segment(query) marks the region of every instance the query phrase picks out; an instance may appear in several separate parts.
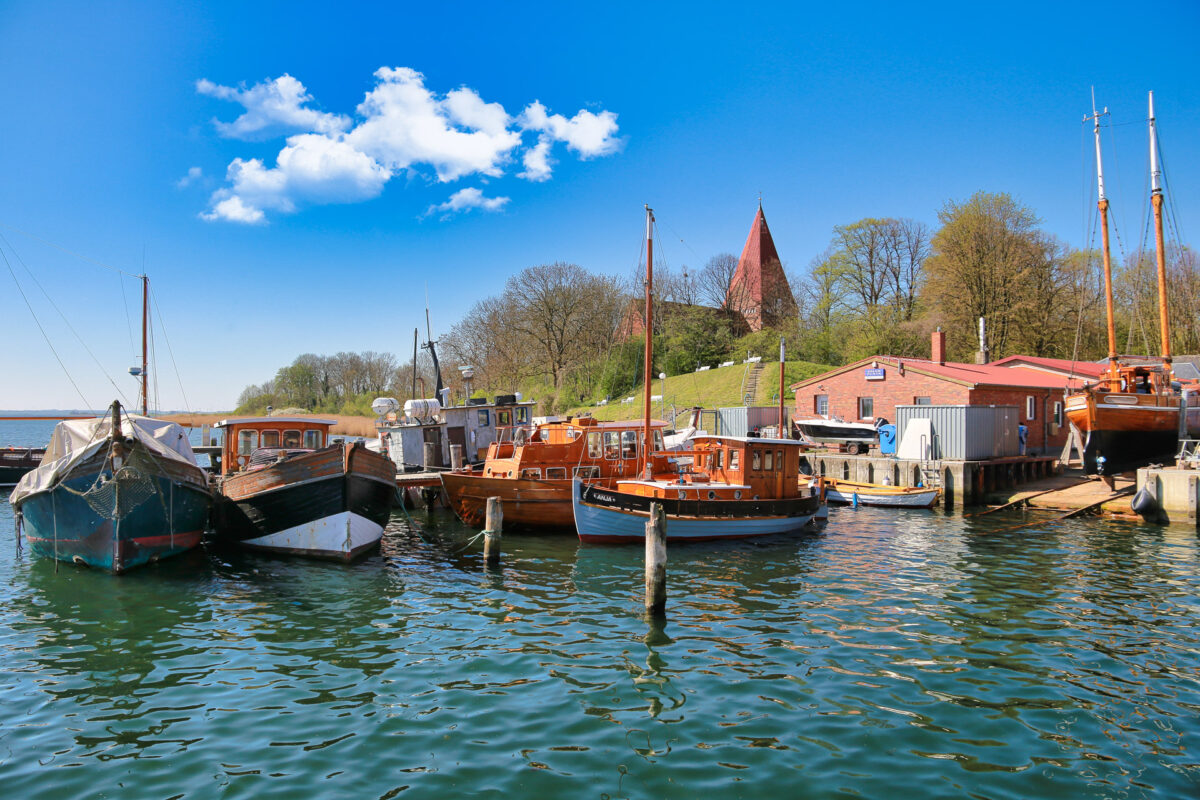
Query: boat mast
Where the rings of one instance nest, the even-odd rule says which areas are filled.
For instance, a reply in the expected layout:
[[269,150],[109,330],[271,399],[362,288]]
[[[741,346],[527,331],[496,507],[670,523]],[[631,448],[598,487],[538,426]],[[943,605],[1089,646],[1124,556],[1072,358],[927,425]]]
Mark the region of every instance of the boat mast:
[[650,419],[651,411],[652,332],[653,223],[654,219],[652,209],[646,204],[646,237],[647,245],[644,318],[645,322],[644,363],[643,373],[645,382],[644,397],[643,442],[643,479],[648,481],[652,479],[652,471],[650,453],[652,444]]
[[1084,121],[1093,120],[1098,184],[1098,209],[1101,217],[1102,237],[1102,252],[1105,288],[1108,348],[1108,357],[1111,367],[1116,367],[1117,357],[1112,280],[1107,212],[1109,204],[1105,194],[1102,165],[1099,119],[1108,113],[1107,108],[1102,112],[1097,112],[1095,108],[1094,89],[1093,92],[1093,113],[1085,117]]
[[148,391],[147,386],[148,366],[147,333],[149,310],[148,287],[148,276],[144,274],[141,276],[143,287],[142,341],[142,372],[141,376],[142,386],[142,416],[148,416]]
[[1163,361],[1169,369],[1172,361],[1167,296],[1167,284],[1165,262],[1165,251],[1162,216],[1164,198],[1161,186],[1161,172],[1158,163],[1157,140],[1153,92],[1149,93],[1149,134],[1152,190],[1151,195],[1155,229],[1156,259],[1161,340]]
[[778,438],[790,438],[789,432],[785,432],[784,376],[785,360],[785,340],[782,336],[780,339],[779,391],[779,396],[778,413],[779,423],[777,432]]

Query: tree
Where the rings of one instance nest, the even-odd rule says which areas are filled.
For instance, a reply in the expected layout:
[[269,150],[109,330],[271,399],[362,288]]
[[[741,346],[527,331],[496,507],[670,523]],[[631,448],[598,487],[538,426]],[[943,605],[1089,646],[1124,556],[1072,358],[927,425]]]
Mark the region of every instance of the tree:
[[701,302],[709,306],[726,310],[730,307],[729,289],[738,265],[738,257],[728,253],[723,253],[711,257],[696,279],[696,293]]

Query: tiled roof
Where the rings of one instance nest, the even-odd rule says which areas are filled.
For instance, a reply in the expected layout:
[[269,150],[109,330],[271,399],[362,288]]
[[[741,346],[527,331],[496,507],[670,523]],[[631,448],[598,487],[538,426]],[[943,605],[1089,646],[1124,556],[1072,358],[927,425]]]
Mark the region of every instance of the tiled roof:
[[756,330],[796,314],[795,302],[760,204],[727,293],[727,306],[745,315],[752,329]]
[[1106,369],[1105,364],[1089,361],[1073,361],[1064,359],[1019,355],[1012,355],[989,363],[993,366],[1002,366],[1006,368],[1023,365],[1028,365],[1035,368],[1042,368],[1089,378],[1098,378]]
[[[923,359],[904,358],[893,356],[877,356],[859,361],[792,385],[793,389],[816,383],[840,374],[865,367],[875,363],[894,369],[901,363],[905,368],[934,377],[972,386],[984,386],[1053,389],[1061,389],[1067,386],[1068,382],[1065,376],[1027,367],[967,364],[955,362],[938,363]],[[1089,376],[1082,375],[1069,383],[1073,387],[1080,386]]]

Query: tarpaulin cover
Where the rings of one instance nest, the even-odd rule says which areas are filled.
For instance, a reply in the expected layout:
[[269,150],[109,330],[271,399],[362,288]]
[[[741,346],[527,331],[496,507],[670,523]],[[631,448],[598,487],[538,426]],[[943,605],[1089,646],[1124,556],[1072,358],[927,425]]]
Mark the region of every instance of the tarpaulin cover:
[[[40,465],[23,476],[10,496],[10,502],[14,504],[35,493],[51,489],[78,464],[88,459],[98,450],[108,446],[108,439],[111,429],[111,414],[94,419],[62,421],[56,425]],[[135,438],[155,457],[169,459],[195,466],[196,461],[185,429],[175,423],[137,415],[121,414],[121,432],[123,436]]]

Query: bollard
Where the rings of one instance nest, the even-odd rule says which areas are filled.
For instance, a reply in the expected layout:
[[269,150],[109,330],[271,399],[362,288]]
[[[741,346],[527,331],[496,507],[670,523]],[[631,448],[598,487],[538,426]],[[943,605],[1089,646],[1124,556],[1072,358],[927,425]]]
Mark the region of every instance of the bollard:
[[435,443],[430,442],[425,442],[423,451],[424,461],[424,465],[426,469],[440,465],[436,463],[437,460]]
[[490,565],[499,563],[503,516],[501,498],[497,496],[487,498],[486,509],[486,521],[484,533],[484,558],[486,563]]
[[451,467],[453,471],[461,471],[463,464],[463,446],[455,444],[450,445]]
[[666,592],[666,562],[667,558],[665,513],[661,504],[651,503],[650,516],[645,526],[645,608],[648,615],[661,616],[665,614]]

